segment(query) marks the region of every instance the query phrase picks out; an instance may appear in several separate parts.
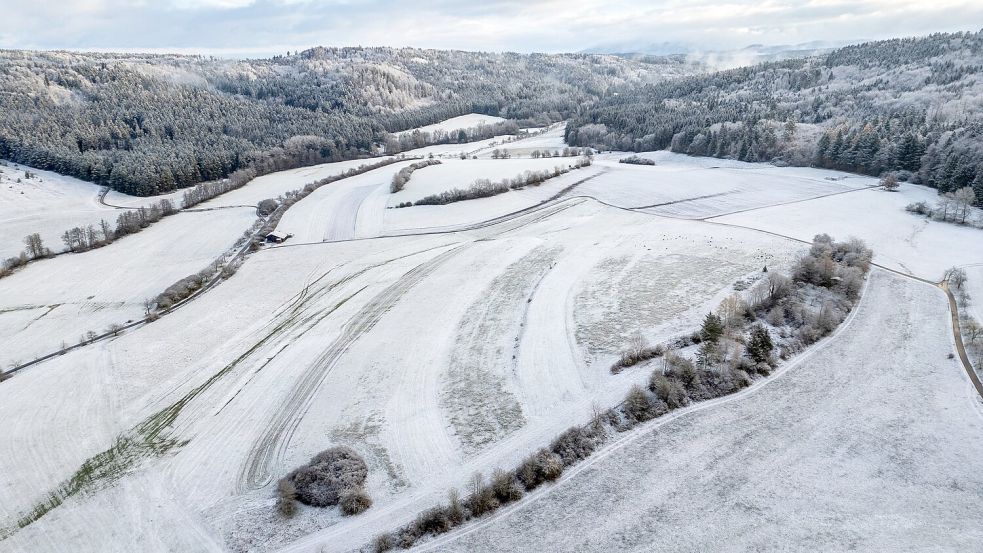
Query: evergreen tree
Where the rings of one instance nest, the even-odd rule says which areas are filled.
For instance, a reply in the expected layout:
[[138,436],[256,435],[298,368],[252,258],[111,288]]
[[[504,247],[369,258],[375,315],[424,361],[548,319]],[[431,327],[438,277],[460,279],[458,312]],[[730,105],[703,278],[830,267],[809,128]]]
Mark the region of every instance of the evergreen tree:
[[772,351],[774,346],[769,333],[762,325],[757,324],[752,327],[746,348],[746,356],[756,363],[768,362],[770,360]]
[[720,317],[710,311],[705,317],[700,331],[700,335],[702,342],[717,343],[724,332],[724,325]]

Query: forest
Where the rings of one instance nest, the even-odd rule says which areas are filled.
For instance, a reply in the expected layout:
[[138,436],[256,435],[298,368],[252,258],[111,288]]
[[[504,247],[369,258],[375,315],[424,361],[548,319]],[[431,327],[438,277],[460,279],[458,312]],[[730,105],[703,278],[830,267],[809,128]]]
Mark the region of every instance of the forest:
[[[983,32],[946,34],[864,43],[820,55],[713,72],[678,59],[650,57],[639,60],[603,55],[483,53],[405,48],[316,48],[268,59],[228,60],[197,56],[0,51],[0,158],[81,178],[133,195],[155,195],[248,170],[259,174],[294,167],[401,151],[430,143],[469,140],[570,119],[565,136],[570,145],[627,151],[670,150],[686,154],[829,168],[879,176],[886,173],[947,192],[970,186],[983,199],[983,114],[976,107],[983,98]],[[510,120],[484,134],[397,137],[394,133],[467,113],[497,115]]]
[[946,193],[972,185],[978,198],[983,198],[983,113],[977,107],[983,99],[983,32],[944,34],[866,43],[842,48],[820,56],[771,63],[621,88],[579,113],[568,126],[565,134],[569,144],[635,152],[669,148],[678,153],[829,168],[878,176],[892,172],[899,180],[925,184]]
[[154,195],[222,178],[238,170],[253,169],[258,172],[374,155],[377,144],[394,142],[391,134],[471,112],[497,115],[535,127],[573,116],[581,105],[595,102],[611,88],[656,80],[665,75],[692,71],[676,60],[638,62],[611,56],[585,55],[495,54],[401,48],[319,48],[261,60],[229,60],[198,56],[0,51],[0,158],[84,179],[131,195]]

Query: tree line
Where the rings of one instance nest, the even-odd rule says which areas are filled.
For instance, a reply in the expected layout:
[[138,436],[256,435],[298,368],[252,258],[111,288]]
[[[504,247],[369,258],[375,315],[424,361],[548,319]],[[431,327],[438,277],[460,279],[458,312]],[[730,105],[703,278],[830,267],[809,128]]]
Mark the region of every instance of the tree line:
[[[684,69],[669,63],[646,63],[606,56],[581,55],[501,54],[393,48],[315,48],[295,55],[256,60],[222,60],[196,56],[0,51],[0,158],[72,176],[137,196],[158,195],[206,181],[217,181],[241,169],[253,168],[261,175],[269,163],[283,168],[371,155],[387,135],[473,112],[501,116],[528,126],[541,126],[570,116],[582,105],[595,101],[610,87]],[[459,134],[430,140],[462,140]],[[412,135],[399,148],[410,147]]]
[[[102,219],[98,225],[77,226],[64,231],[60,237],[64,248],[62,252],[80,253],[105,246],[127,235],[137,233],[165,217],[175,214],[178,210],[169,199],[162,199],[154,204],[119,213],[115,223]],[[0,278],[10,275],[14,270],[34,261],[56,255],[43,241],[39,233],[31,233],[24,238],[25,250],[18,256],[9,258],[0,263]]]

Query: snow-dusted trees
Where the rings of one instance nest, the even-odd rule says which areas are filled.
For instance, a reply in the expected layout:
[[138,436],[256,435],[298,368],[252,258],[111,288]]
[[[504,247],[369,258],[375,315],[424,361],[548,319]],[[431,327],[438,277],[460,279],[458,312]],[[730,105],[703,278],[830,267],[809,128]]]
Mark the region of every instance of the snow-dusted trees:
[[[372,155],[381,141],[402,150],[424,137],[389,135],[471,112],[511,118],[500,130],[488,125],[488,132],[518,130],[518,125],[535,128],[565,118],[609,88],[675,69],[677,64],[658,65],[604,56],[498,54],[387,48],[316,48],[294,55],[262,60],[218,60],[201,57],[0,51],[0,157],[98,183],[126,193],[148,196],[220,179],[242,169],[285,168]],[[474,138],[467,132],[438,137],[451,142]]]
[[949,285],[955,289],[961,289],[967,280],[967,274],[965,270],[957,267],[953,267],[947,271],[946,278]]
[[[780,160],[793,165],[811,165],[875,175],[896,171],[897,178],[927,185],[948,193],[967,186],[977,187],[977,202],[983,201],[983,147],[983,113],[967,113],[958,105],[979,100],[983,92],[976,82],[981,66],[978,60],[983,43],[983,32],[933,35],[925,38],[892,40],[849,46],[815,58],[786,60],[681,79],[666,80],[633,88],[624,88],[579,113],[565,129],[569,144],[595,146],[607,149],[642,151],[669,148],[675,152],[752,161]],[[913,83],[913,74],[926,76]],[[836,78],[845,73],[851,78]]]
[[395,174],[390,185],[390,192],[395,193],[401,191],[409,180],[413,172],[415,171],[429,166],[441,164],[441,161],[436,159],[428,159],[426,160],[414,163],[402,169]]
[[46,255],[51,252],[43,245],[42,239],[39,233],[32,233],[24,238],[25,250],[30,259],[36,259]]
[[881,178],[880,184],[885,190],[890,191],[897,191],[900,185],[899,181],[894,173],[890,173]]

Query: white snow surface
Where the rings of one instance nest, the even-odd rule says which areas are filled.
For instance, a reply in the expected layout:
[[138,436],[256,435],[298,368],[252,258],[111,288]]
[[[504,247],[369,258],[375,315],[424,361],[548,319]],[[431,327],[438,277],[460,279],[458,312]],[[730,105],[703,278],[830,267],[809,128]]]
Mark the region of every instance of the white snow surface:
[[437,123],[395,133],[396,137],[406,134],[411,134],[416,131],[432,133],[436,131],[443,131],[449,134],[459,130],[466,129],[483,125],[487,125],[505,121],[505,119],[500,117],[481,114],[476,114],[472,113],[444,120]]
[[[117,479],[77,496],[0,542],[0,551],[348,551],[413,518],[477,472],[510,466],[569,426],[620,400],[631,385],[647,380],[647,367],[612,375],[608,368],[636,330],[655,343],[690,331],[742,279],[791,264],[806,246],[781,235],[808,240],[818,232],[860,236],[873,245],[880,263],[932,276],[953,265],[977,262],[978,230],[930,222],[903,211],[903,204],[935,192],[904,185],[898,194],[866,189],[871,179],[831,172],[692,158],[656,151],[657,167],[619,165],[615,154],[537,187],[449,205],[389,209],[391,176],[410,160],[326,185],[292,207],[277,228],[296,234],[283,245],[258,251],[228,280],[158,321],[28,368],[0,386],[0,533],[93,457],[165,407],[178,410],[165,435],[184,444],[161,456],[143,454]],[[980,413],[960,366],[945,357],[952,347],[945,302],[932,287],[877,271],[853,321],[815,353],[753,391],[652,425],[623,448],[604,454],[528,505],[530,524],[519,510],[444,546],[465,549],[650,549],[659,534],[684,551],[704,549],[729,531],[733,550],[767,546],[791,526],[790,544],[843,546],[842,539],[886,550],[907,536],[926,546],[940,527],[952,530],[938,542],[953,549],[975,549],[982,541],[971,515],[980,509]],[[0,334],[5,364],[142,312],[141,302],[225,252],[255,217],[251,207],[230,208],[176,215],[100,250],[39,262],[0,281]],[[275,480],[328,446],[349,444],[367,459],[373,507],[358,517],[341,517],[336,509],[306,509],[287,523],[273,513]],[[214,201],[215,207],[249,205],[349,167],[327,164],[265,177]],[[502,161],[467,160],[418,170],[407,185],[441,187]],[[929,511],[921,505],[946,505],[917,523],[926,537],[901,534],[894,542],[884,529]],[[859,509],[885,505],[885,518],[863,524]],[[720,529],[691,532],[692,521],[714,516]],[[915,240],[902,242],[907,225],[926,225]],[[816,543],[823,524],[845,529]],[[558,504],[570,516],[535,515]],[[748,512],[758,513],[758,523],[746,531]],[[815,490],[829,481],[836,494]]]
[[979,550],[983,543],[983,534],[975,515],[983,506],[983,479],[975,461],[983,452],[983,416],[980,401],[958,361],[944,355],[953,349],[946,302],[942,293],[926,285],[875,269],[867,293],[848,328],[785,371],[746,392],[651,422],[610,446],[559,481],[496,517],[414,551],[652,551],[654,545],[676,551],[847,551]]
[[457,188],[466,189],[477,179],[485,179],[495,182],[522,176],[528,171],[550,171],[557,167],[568,169],[576,162],[578,158],[565,158],[533,159],[450,159],[442,160],[441,164],[416,170],[402,191],[390,195],[389,207],[405,202],[414,202],[424,197]]
[[[55,252],[64,250],[61,234],[72,227],[80,226],[97,225],[103,218],[115,225],[118,214],[116,210],[99,203],[98,198],[101,186],[51,172],[9,163],[0,167],[0,204],[3,208],[0,218],[0,259],[19,255],[24,249],[24,237],[35,232],[39,233],[45,246]],[[32,179],[25,178],[25,170],[37,175]],[[144,199],[128,197],[132,202]]]
[[140,318],[144,315],[143,300],[156,296],[171,284],[204,268],[232,246],[256,217],[250,207],[200,213],[181,213],[165,218],[143,231],[120,239],[108,246],[82,253],[63,255],[33,263],[0,280],[0,339],[5,345],[0,351],[0,365],[5,367],[15,361],[26,362],[38,356],[61,349],[62,344],[73,345],[89,330],[101,335],[111,323],[120,324]]
[[904,206],[917,201],[933,202],[936,197],[934,190],[919,185],[903,184],[896,193],[875,189],[830,196],[787,205],[765,208],[712,219],[715,222],[745,226],[783,234],[804,240],[811,240],[814,235],[824,232],[839,238],[853,236],[863,239],[875,252],[875,262],[899,271],[933,281],[940,281],[946,269],[952,266],[983,263],[983,230],[936,221],[904,211]]

